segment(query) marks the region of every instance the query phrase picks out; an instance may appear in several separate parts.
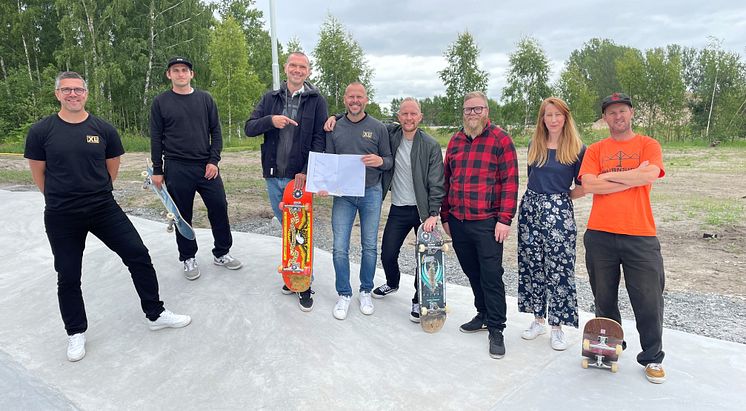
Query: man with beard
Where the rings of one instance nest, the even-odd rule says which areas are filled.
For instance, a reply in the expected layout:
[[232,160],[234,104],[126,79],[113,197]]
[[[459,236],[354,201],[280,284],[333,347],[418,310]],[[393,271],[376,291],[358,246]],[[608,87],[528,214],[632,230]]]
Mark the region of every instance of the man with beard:
[[518,169],[516,152],[511,137],[501,129],[490,122],[487,97],[481,92],[470,92],[463,99],[463,128],[452,137],[447,148],[444,163],[446,196],[441,206],[441,216],[445,232],[452,237],[454,249],[463,270],[469,279],[474,296],[477,315],[470,321],[460,326],[462,332],[471,333],[483,330],[489,330],[489,353],[492,358],[502,358],[505,353],[503,333],[506,320],[506,305],[502,263],[503,243],[507,238],[516,209],[518,190]]
[[615,93],[601,100],[603,117],[609,128],[610,137],[593,144],[587,150],[579,174],[586,192],[593,193],[593,201],[584,241],[588,274],[594,297],[597,316],[610,318],[621,323],[621,317],[618,307],[618,289],[620,281],[620,265],[623,269],[625,282],[635,317],[642,350],[637,357],[637,362],[645,367],[645,376],[651,383],[662,383],[666,380],[663,368],[662,333],[665,277],[663,262],[650,202],[652,183],[665,175],[660,144],[654,138],[634,133],[631,128],[631,120],[634,114],[631,99],[626,94]]
[[365,192],[363,197],[342,196],[334,197],[332,213],[333,247],[333,261],[336,277],[336,290],[339,296],[333,311],[334,318],[345,320],[351,301],[352,291],[349,278],[350,274],[349,249],[351,232],[356,214],[360,216],[362,255],[360,269],[360,310],[365,315],[373,315],[374,309],[371,297],[377,257],[377,241],[381,210],[382,196],[381,177],[383,172],[392,168],[393,162],[390,148],[388,131],[382,123],[368,115],[365,110],[368,100],[367,93],[363,84],[355,82],[347,86],[344,96],[344,103],[348,113],[337,122],[334,131],[327,135],[326,152],[333,154],[347,154],[362,155],[362,160],[366,167],[365,180]]
[[[245,125],[245,133],[250,137],[264,134],[264,144],[262,144],[262,168],[271,207],[276,218],[282,225],[282,212],[279,207],[285,188],[289,182],[294,181],[295,189],[304,188],[305,184],[309,152],[323,152],[325,148],[325,134],[322,127],[327,115],[326,101],[314,86],[307,81],[310,74],[310,63],[307,56],[300,52],[294,52],[289,55],[284,68],[287,79],[278,90],[269,91],[263,96]],[[305,312],[311,311],[314,303],[312,296],[313,290],[309,289],[298,294],[300,309]],[[285,294],[293,294],[284,283],[281,290]]]

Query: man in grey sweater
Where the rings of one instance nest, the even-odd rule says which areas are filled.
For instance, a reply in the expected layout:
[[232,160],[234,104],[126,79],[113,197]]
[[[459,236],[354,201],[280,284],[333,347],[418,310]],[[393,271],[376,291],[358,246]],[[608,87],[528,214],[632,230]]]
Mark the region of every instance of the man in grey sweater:
[[362,155],[362,160],[366,167],[365,192],[364,197],[338,196],[333,199],[332,219],[333,239],[333,261],[336,277],[336,288],[339,298],[333,310],[334,317],[340,320],[345,319],[351,301],[352,291],[349,278],[350,274],[349,251],[351,233],[356,214],[360,217],[362,255],[360,271],[360,311],[366,315],[371,315],[374,311],[371,295],[377,259],[377,242],[382,200],[382,173],[392,168],[393,160],[390,148],[388,131],[382,123],[366,114],[365,109],[368,101],[366,89],[361,83],[352,83],[345,90],[344,103],[348,113],[336,125],[335,130],[327,135],[326,152],[333,154],[351,154]]

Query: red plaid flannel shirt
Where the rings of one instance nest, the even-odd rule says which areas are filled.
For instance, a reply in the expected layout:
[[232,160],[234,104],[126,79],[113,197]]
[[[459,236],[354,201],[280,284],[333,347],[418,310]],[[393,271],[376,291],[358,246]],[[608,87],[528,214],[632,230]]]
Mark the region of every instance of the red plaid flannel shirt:
[[443,222],[447,222],[449,214],[460,220],[482,220],[494,217],[502,224],[510,225],[516,212],[518,193],[518,168],[516,151],[510,136],[500,128],[488,122],[482,133],[473,139],[465,134],[463,128],[452,137],[447,148],[444,161],[446,195],[441,206],[441,217]]

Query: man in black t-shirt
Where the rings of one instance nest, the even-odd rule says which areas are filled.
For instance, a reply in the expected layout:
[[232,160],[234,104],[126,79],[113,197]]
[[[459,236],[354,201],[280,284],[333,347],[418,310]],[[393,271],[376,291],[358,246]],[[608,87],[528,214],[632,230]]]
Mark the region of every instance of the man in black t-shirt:
[[69,338],[67,354],[69,361],[78,361],[85,356],[85,333],[88,324],[80,284],[83,253],[87,234],[92,233],[120,257],[129,270],[151,330],[184,327],[192,321],[189,316],[175,314],[165,309],[159,298],[157,278],[147,249],[130,221],[112,197],[112,183],[117,175],[121,156],[124,152],[119,135],[112,125],[84,111],[88,93],[86,83],[78,73],[64,71],[55,80],[55,95],[62,105],[59,113],[42,119],[31,127],[27,137],[24,156],[28,159],[33,179],[45,198],[44,218],[46,231],[54,257],[54,267],[58,274],[58,299],[62,318]]
[[[234,270],[241,268],[243,263],[228,254],[233,242],[228,218],[226,197],[222,180],[219,173],[218,164],[222,147],[222,136],[216,104],[208,92],[191,88],[191,80],[194,76],[191,62],[184,57],[173,57],[167,64],[166,75],[172,83],[172,88],[156,97],[152,103],[150,123],[151,145],[151,156],[153,164],[153,182],[158,188],[165,181],[168,191],[185,220],[191,225],[195,193],[199,193],[206,206],[214,240],[213,263]],[[180,260],[183,264],[185,278],[195,281],[201,274],[196,260],[197,242],[184,237],[176,230],[176,237]]]

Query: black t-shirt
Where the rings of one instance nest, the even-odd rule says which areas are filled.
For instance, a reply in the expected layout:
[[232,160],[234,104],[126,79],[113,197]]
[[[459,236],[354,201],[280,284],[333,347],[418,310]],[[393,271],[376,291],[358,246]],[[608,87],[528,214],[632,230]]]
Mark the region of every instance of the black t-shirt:
[[39,121],[31,127],[27,136],[24,156],[28,159],[46,162],[44,192],[47,211],[83,211],[112,198],[112,182],[106,166],[106,160],[125,154],[120,137],[114,127],[100,118],[90,114],[84,122],[75,124],[66,122],[54,114]]

